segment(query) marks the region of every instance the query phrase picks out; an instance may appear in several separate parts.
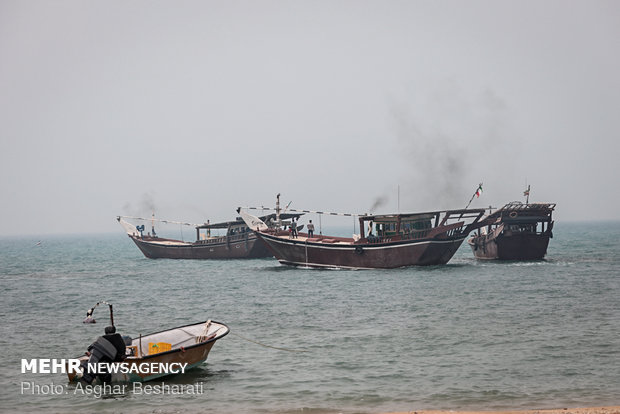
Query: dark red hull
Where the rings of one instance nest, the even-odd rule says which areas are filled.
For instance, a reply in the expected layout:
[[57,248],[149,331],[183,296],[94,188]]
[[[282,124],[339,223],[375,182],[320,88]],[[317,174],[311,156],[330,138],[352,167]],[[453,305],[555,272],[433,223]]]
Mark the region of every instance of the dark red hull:
[[269,247],[280,263],[288,265],[322,268],[344,268],[359,269],[394,268],[417,265],[440,265],[448,262],[463,242],[465,235],[453,238],[444,239],[408,240],[373,244],[333,243],[326,237],[327,242],[313,242],[305,240],[290,239],[286,236],[278,236],[259,232],[258,234]]
[[486,240],[484,236],[480,237],[474,237],[468,241],[476,258],[483,259],[514,260],[540,260],[544,258],[546,254],[550,238],[550,234],[531,234],[521,233],[508,236],[502,235]]
[[201,260],[210,259],[235,259],[258,258],[272,257],[272,254],[264,243],[257,238],[255,234],[249,232],[241,235],[227,236],[190,243],[175,240],[147,237],[142,238],[130,235],[129,236],[147,258],[192,259],[197,259]]
[[552,213],[555,207],[554,203],[539,203],[525,204],[518,202],[511,202],[487,216],[477,224],[478,230],[468,242],[476,258],[483,259],[514,260],[539,260],[545,258],[554,223],[552,219]]

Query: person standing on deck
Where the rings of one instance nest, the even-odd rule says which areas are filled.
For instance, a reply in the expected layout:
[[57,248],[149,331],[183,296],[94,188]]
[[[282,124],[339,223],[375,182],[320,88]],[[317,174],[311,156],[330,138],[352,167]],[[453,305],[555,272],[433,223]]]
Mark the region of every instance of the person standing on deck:
[[314,223],[313,225],[312,220],[309,220],[309,222],[307,226],[308,234],[308,238],[309,238],[313,237],[314,233],[314,228],[315,230]]
[[292,233],[291,231],[292,237],[293,238],[297,238],[298,233],[297,232],[297,222],[296,224],[295,219],[294,216],[291,220],[291,225]]

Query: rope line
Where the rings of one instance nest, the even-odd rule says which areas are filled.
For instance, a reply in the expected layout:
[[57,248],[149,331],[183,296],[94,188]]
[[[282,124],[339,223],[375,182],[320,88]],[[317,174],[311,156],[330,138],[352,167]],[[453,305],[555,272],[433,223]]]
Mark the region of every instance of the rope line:
[[200,226],[201,224],[190,223],[177,221],[153,218],[147,218],[131,216],[117,216],[117,218],[124,218],[137,220],[148,221],[154,221],[169,224],[177,224],[189,226]]
[[264,344],[244,337],[240,335],[233,332],[230,332],[230,334],[238,337],[249,342],[268,348],[290,352],[297,352],[301,353],[308,352],[307,350],[300,350],[285,348],[277,347]]
[[[366,213],[362,214],[350,213],[343,213],[333,212],[317,211],[307,210],[289,209],[287,207],[286,211],[289,212],[308,213],[312,213],[322,215],[344,216],[351,217],[356,217],[368,215]],[[273,208],[259,207],[240,207],[241,209],[256,210],[264,210],[273,211]]]

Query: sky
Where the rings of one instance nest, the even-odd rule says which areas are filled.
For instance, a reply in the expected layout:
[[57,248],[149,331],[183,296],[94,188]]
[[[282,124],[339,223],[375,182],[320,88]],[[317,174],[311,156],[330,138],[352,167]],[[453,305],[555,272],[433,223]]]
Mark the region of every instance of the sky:
[[145,1],[0,0],[0,236],[81,233],[121,232],[116,215],[150,216],[196,223],[231,220],[238,206],[273,206],[277,192],[291,208],[356,213],[389,213],[464,208],[481,182],[484,192],[470,207],[497,207],[514,200],[524,201],[523,190],[531,184],[531,202],[557,202],[555,221],[620,220],[617,164],[620,153],[620,1],[453,1],[278,1]]

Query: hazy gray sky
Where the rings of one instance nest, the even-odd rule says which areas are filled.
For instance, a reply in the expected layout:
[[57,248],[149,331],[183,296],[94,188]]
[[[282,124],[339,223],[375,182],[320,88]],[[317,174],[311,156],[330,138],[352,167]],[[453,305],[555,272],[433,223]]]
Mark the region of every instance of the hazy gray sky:
[[617,164],[620,153],[620,1],[38,1],[0,0],[0,235],[121,231],[114,217],[120,214],[149,214],[153,205],[159,217],[197,222],[231,219],[238,205],[273,205],[276,192],[297,208],[365,213],[378,199],[385,200],[378,212],[395,212],[399,185],[401,211],[464,207],[481,180],[485,193],[471,207],[496,206],[522,198],[526,180],[532,185],[532,201],[558,202],[556,220],[620,219]]

